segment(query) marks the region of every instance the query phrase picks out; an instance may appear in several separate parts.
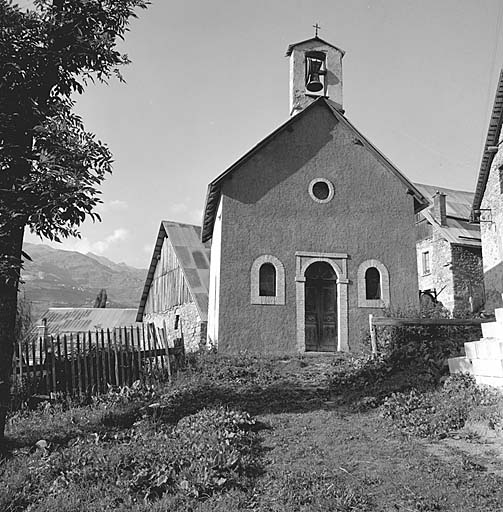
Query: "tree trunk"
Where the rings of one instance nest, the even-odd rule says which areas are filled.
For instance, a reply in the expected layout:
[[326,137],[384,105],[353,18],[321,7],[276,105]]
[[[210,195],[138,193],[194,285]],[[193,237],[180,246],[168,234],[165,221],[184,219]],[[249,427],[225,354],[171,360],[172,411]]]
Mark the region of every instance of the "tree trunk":
[[0,237],[0,256],[11,261],[15,267],[7,276],[0,276],[0,446],[4,444],[4,437],[7,411],[10,405],[10,387],[13,356],[15,344],[15,330],[17,307],[17,298],[19,279],[21,268],[21,255],[24,231],[24,226],[13,226],[9,234]]

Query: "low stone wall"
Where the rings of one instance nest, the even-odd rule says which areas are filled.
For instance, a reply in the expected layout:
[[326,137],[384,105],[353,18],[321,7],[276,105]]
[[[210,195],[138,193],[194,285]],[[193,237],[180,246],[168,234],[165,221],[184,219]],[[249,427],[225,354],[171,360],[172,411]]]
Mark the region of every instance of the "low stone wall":
[[[180,327],[182,329],[186,352],[196,352],[202,347],[206,345],[207,322],[201,320],[195,303],[186,303],[164,312],[146,313],[143,318],[143,322],[149,322],[153,323],[158,327],[166,327],[168,338],[170,340],[181,337]],[[175,320],[178,313],[180,320],[177,330],[175,328]]]

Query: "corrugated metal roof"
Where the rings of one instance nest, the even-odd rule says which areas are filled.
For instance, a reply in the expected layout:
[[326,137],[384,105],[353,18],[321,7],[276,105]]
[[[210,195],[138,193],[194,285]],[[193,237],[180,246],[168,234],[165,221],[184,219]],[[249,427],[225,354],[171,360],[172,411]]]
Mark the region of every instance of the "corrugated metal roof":
[[483,152],[472,208],[475,210],[479,210],[484,195],[490,170],[496,152],[492,149],[497,146],[500,138],[503,121],[503,68],[499,76],[494,102]]
[[471,205],[473,200],[474,194],[473,192],[464,191],[429,185],[415,183],[416,187],[423,193],[432,204],[433,202],[433,198],[437,191],[438,191],[446,195],[446,212],[448,216],[469,220],[471,211]]
[[207,321],[209,284],[210,252],[210,245],[201,242],[201,227],[193,225],[170,221],[162,221],[159,231],[150,265],[136,318],[138,322],[142,320],[146,302],[164,240],[168,238],[172,246],[183,273],[192,297],[198,309],[201,320]]
[[[475,193],[440,187],[415,183],[416,187],[427,197],[431,204],[428,208],[421,213],[436,229],[440,230],[445,238],[452,243],[460,245],[481,247],[481,242],[480,227],[476,224],[470,223],[471,204]],[[440,226],[433,213],[433,197],[437,191],[446,194],[446,226]]]
[[42,319],[46,319],[47,323],[47,330],[48,334],[60,334],[91,331],[105,329],[112,329],[116,327],[129,327],[136,324],[136,309],[92,308],[49,308],[38,323],[42,324]]

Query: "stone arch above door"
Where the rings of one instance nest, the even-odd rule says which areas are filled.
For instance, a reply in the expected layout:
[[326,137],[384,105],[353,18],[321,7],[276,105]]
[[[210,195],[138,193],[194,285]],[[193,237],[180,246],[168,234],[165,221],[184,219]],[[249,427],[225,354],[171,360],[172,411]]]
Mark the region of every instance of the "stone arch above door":
[[349,351],[348,336],[348,289],[349,281],[347,277],[347,263],[348,255],[344,253],[328,253],[296,252],[296,297],[297,331],[297,345],[299,352],[303,353],[306,351],[305,340],[305,272],[312,263],[319,262],[326,262],[331,266],[337,277],[336,283],[337,287],[337,310],[338,322],[337,351]]

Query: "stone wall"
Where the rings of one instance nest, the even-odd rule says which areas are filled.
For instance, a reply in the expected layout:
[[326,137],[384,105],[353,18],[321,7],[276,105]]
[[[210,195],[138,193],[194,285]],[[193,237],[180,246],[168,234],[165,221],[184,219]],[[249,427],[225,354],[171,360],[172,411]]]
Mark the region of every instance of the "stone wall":
[[[144,323],[153,322],[157,327],[162,327],[166,326],[168,339],[172,340],[181,336],[180,325],[183,332],[184,343],[186,352],[197,352],[201,347],[206,345],[207,327],[207,322],[201,321],[200,316],[195,303],[190,302],[159,313],[148,313],[144,315],[143,320]],[[181,320],[178,329],[175,329],[175,321],[177,313]]]
[[503,163],[503,146],[500,146],[492,164],[488,179],[484,196],[481,205],[482,212],[480,225],[481,229],[483,264],[486,301],[485,310],[491,312],[496,308],[503,306],[501,294],[503,290],[503,197],[500,182],[500,167]]
[[463,317],[480,310],[484,304],[484,279],[481,248],[452,245],[452,270],[454,286],[454,302],[453,317]]
[[[418,282],[420,291],[429,290],[436,290],[438,301],[442,303],[445,308],[452,312],[454,309],[454,285],[453,276],[451,268],[451,244],[440,236],[435,230],[431,239],[424,240],[416,244],[418,263]],[[421,261],[422,257],[422,253],[427,250],[430,252],[430,273],[423,274]]]

